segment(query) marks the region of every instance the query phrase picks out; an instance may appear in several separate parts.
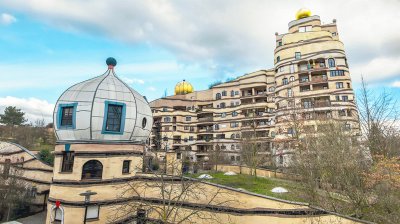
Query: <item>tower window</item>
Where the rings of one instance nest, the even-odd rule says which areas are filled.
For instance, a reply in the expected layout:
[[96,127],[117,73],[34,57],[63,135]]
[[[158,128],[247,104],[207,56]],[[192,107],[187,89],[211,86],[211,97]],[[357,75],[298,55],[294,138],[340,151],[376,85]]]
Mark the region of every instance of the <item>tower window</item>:
[[333,58],[329,58],[328,60],[328,64],[330,68],[335,67],[335,60]]
[[222,92],[222,96],[227,96],[227,92],[225,90],[223,91]]
[[124,103],[112,102],[106,101],[105,110],[105,119],[103,125],[103,129],[102,133],[105,134],[122,134],[124,129],[125,110],[126,106]]
[[63,129],[74,129],[75,127],[75,115],[77,103],[74,103],[70,104],[61,104],[59,105],[58,116],[58,120],[57,124],[58,128]]
[[336,85],[337,90],[338,89],[342,89],[343,87],[343,82],[337,82]]
[[219,100],[217,99],[221,99],[221,94],[219,93],[216,94],[216,99]]
[[280,56],[277,56],[276,61],[277,63],[280,62]]
[[125,174],[129,173],[130,169],[130,162],[132,161],[128,160],[124,160],[123,162],[122,173]]
[[74,159],[74,152],[63,152],[62,164],[61,171],[62,172],[71,172],[73,171]]
[[102,163],[97,160],[90,160],[83,165],[82,174],[82,179],[101,179],[102,177],[102,173],[103,167]]
[[301,59],[301,52],[295,52],[295,59],[298,59],[296,60]]

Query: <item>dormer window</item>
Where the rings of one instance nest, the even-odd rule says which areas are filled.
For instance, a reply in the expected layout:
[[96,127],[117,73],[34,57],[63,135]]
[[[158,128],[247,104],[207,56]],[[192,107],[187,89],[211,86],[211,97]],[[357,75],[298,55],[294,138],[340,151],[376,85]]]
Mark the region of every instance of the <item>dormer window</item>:
[[299,32],[310,32],[312,30],[312,26],[300,26],[299,28]]
[[57,127],[60,129],[74,129],[75,127],[75,119],[77,103],[74,103],[70,104],[61,104],[59,105],[58,114]]
[[105,111],[104,116],[103,129],[102,133],[105,134],[122,134],[124,130],[125,109],[126,107],[124,103],[106,101],[105,104]]

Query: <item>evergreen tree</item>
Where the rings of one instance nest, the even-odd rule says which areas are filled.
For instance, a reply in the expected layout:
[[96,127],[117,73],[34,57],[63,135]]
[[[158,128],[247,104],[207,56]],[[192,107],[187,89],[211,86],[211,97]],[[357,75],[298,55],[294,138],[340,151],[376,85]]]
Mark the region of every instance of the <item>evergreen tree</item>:
[[27,121],[24,116],[26,114],[20,110],[22,109],[18,109],[14,106],[9,106],[5,108],[4,113],[5,114],[0,114],[0,123],[11,126],[14,125],[21,125],[25,122]]

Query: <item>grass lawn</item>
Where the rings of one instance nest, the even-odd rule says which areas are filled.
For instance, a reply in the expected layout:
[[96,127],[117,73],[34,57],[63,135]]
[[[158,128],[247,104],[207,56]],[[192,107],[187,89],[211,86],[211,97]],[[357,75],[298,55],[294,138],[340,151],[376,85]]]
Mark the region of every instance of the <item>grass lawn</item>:
[[[238,174],[234,176],[227,176],[220,172],[211,172],[210,174],[214,178],[206,181],[227,186],[235,188],[241,188],[246,190],[252,192],[269,196],[282,199],[294,201],[305,202],[295,193],[299,186],[296,182],[286,180],[271,178],[262,178],[260,177],[256,178],[253,176],[241,174]],[[282,187],[288,190],[288,193],[274,193],[270,191],[275,187]],[[196,178],[201,174],[188,174],[188,177]]]

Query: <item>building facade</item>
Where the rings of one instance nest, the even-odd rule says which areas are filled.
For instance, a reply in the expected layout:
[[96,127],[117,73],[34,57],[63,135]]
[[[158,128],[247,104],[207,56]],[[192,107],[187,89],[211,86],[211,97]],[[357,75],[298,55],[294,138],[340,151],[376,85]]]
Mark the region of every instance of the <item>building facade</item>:
[[[335,19],[332,23],[322,25],[319,15],[312,16],[308,10],[300,10],[296,16],[296,20],[289,22],[288,33],[282,34],[276,33],[276,47],[274,51],[274,68],[250,73],[239,77],[231,81],[216,85],[207,90],[191,92],[180,92],[175,91],[175,95],[155,100],[150,103],[155,121],[152,131],[151,142],[151,148],[163,157],[163,152],[170,150],[177,150],[186,152],[186,157],[192,161],[208,161],[214,152],[219,149],[224,151],[226,161],[235,164],[241,163],[240,150],[244,139],[249,136],[255,136],[266,153],[272,155],[274,163],[280,166],[287,166],[291,155],[295,149],[295,144],[291,144],[294,135],[304,132],[316,132],[319,121],[333,119],[343,122],[344,130],[356,135],[359,131],[358,116],[347,60],[343,44],[340,40]],[[294,128],[293,123],[302,120],[302,130]]]

